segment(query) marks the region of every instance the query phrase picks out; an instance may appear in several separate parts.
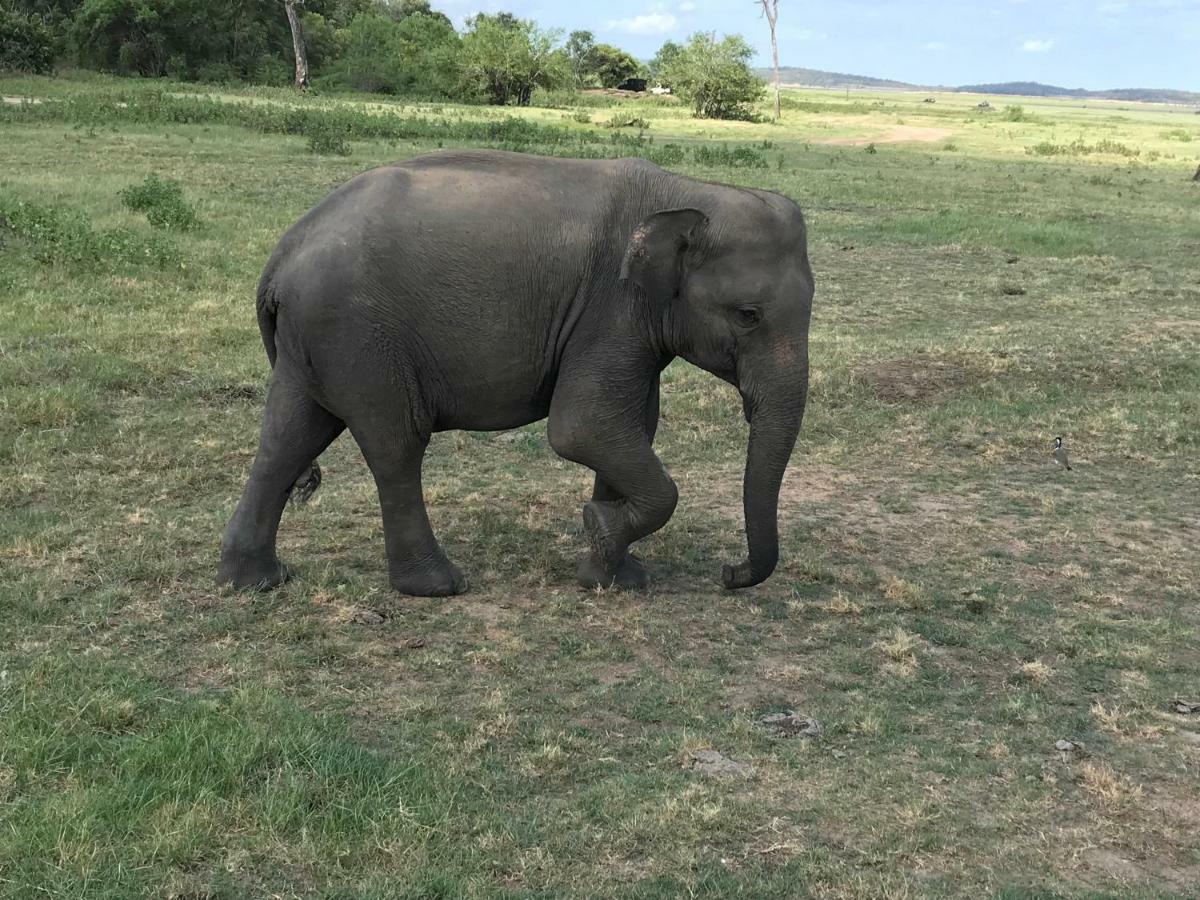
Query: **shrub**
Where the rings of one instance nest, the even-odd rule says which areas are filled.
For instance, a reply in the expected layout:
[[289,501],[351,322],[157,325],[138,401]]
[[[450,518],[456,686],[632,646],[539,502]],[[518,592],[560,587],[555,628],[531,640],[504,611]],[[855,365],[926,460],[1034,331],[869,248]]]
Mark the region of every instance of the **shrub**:
[[642,129],[650,129],[650,123],[645,119],[641,117],[622,114],[616,114],[607,121],[605,125],[610,128],[615,128],[632,127]]
[[701,145],[695,147],[692,152],[693,160],[698,164],[718,167],[739,168],[767,168],[769,164],[764,153],[752,147],[736,147],[731,149],[723,146],[717,146],[713,147]]
[[686,154],[682,146],[672,143],[669,143],[650,149],[644,156],[652,162],[661,166],[670,166],[677,165],[683,162]]
[[1118,142],[1106,139],[1091,146],[1079,140],[1068,144],[1057,144],[1047,141],[1043,141],[1026,148],[1026,152],[1032,155],[1048,156],[1065,155],[1078,156],[1096,154],[1117,155],[1132,159],[1141,155],[1141,151]]
[[585,124],[591,124],[592,120],[591,114],[585,110],[576,110],[570,114],[570,119],[578,123]]
[[0,71],[5,70],[48,74],[53,70],[54,54],[54,40],[52,32],[37,18],[0,7]]
[[191,230],[197,226],[198,222],[194,209],[184,200],[181,184],[171,179],[160,179],[152,173],[142,184],[124,189],[119,194],[121,201],[128,209],[145,213],[150,224],[158,228],[172,228],[180,230]]
[[0,195],[0,233],[7,231],[24,244],[32,258],[47,264],[67,262],[110,270],[116,265],[152,264],[162,267],[179,263],[177,248],[164,236],[156,235],[145,237],[124,228],[98,230],[79,212],[64,208],[6,199]]
[[309,125],[307,132],[309,152],[320,155],[329,155],[348,156],[352,152],[344,131],[332,124],[321,120],[316,120]]

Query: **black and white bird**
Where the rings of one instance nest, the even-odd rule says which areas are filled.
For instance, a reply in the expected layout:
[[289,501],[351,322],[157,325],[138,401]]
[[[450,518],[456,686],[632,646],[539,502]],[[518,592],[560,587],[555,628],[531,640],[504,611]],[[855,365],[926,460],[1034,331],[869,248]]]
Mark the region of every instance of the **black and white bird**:
[[1063,441],[1062,437],[1056,437],[1054,441],[1054,447],[1052,452],[1052,456],[1055,462],[1064,466],[1069,472],[1072,468],[1069,462],[1068,453]]

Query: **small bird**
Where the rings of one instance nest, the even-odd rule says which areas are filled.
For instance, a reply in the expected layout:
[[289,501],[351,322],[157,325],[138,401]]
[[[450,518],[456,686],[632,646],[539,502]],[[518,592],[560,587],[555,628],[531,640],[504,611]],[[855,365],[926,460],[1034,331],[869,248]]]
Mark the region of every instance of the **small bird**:
[[1062,437],[1055,437],[1054,445],[1052,456],[1056,464],[1062,464],[1069,472],[1072,468],[1069,461],[1067,450],[1063,442]]

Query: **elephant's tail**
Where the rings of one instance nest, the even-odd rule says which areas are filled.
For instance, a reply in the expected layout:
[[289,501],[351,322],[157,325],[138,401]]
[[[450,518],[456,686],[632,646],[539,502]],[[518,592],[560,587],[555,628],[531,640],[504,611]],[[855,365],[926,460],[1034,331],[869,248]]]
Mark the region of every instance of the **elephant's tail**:
[[270,363],[273,368],[277,357],[275,338],[276,328],[276,317],[278,306],[271,274],[267,272],[261,279],[258,287],[256,301],[257,319],[262,339]]
[[[262,339],[270,363],[273,369],[277,358],[277,351],[275,337],[278,305],[273,282],[268,271],[261,280],[258,287],[256,301],[257,319]],[[306,503],[316,491],[322,482],[322,473],[318,462],[314,459],[295,481],[288,493],[290,502],[298,505]]]

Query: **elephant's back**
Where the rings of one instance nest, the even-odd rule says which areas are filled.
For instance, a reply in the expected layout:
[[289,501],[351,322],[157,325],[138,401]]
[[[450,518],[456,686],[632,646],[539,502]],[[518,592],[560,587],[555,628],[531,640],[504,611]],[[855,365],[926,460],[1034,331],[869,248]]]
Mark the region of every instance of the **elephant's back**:
[[[615,283],[620,257],[601,259],[612,166],[541,167],[558,162],[497,153],[441,153],[367,171],[336,189],[284,235],[264,274],[279,302],[286,350],[299,358],[314,355],[301,347],[320,334],[342,346],[388,348],[387,358],[419,359],[422,380],[441,384],[440,397],[483,397],[494,411],[469,427],[507,427],[546,402],[547,373],[553,370],[564,327],[576,319],[568,311],[590,300],[597,269],[610,270]],[[444,405],[438,422],[447,427],[467,427],[453,405]]]

